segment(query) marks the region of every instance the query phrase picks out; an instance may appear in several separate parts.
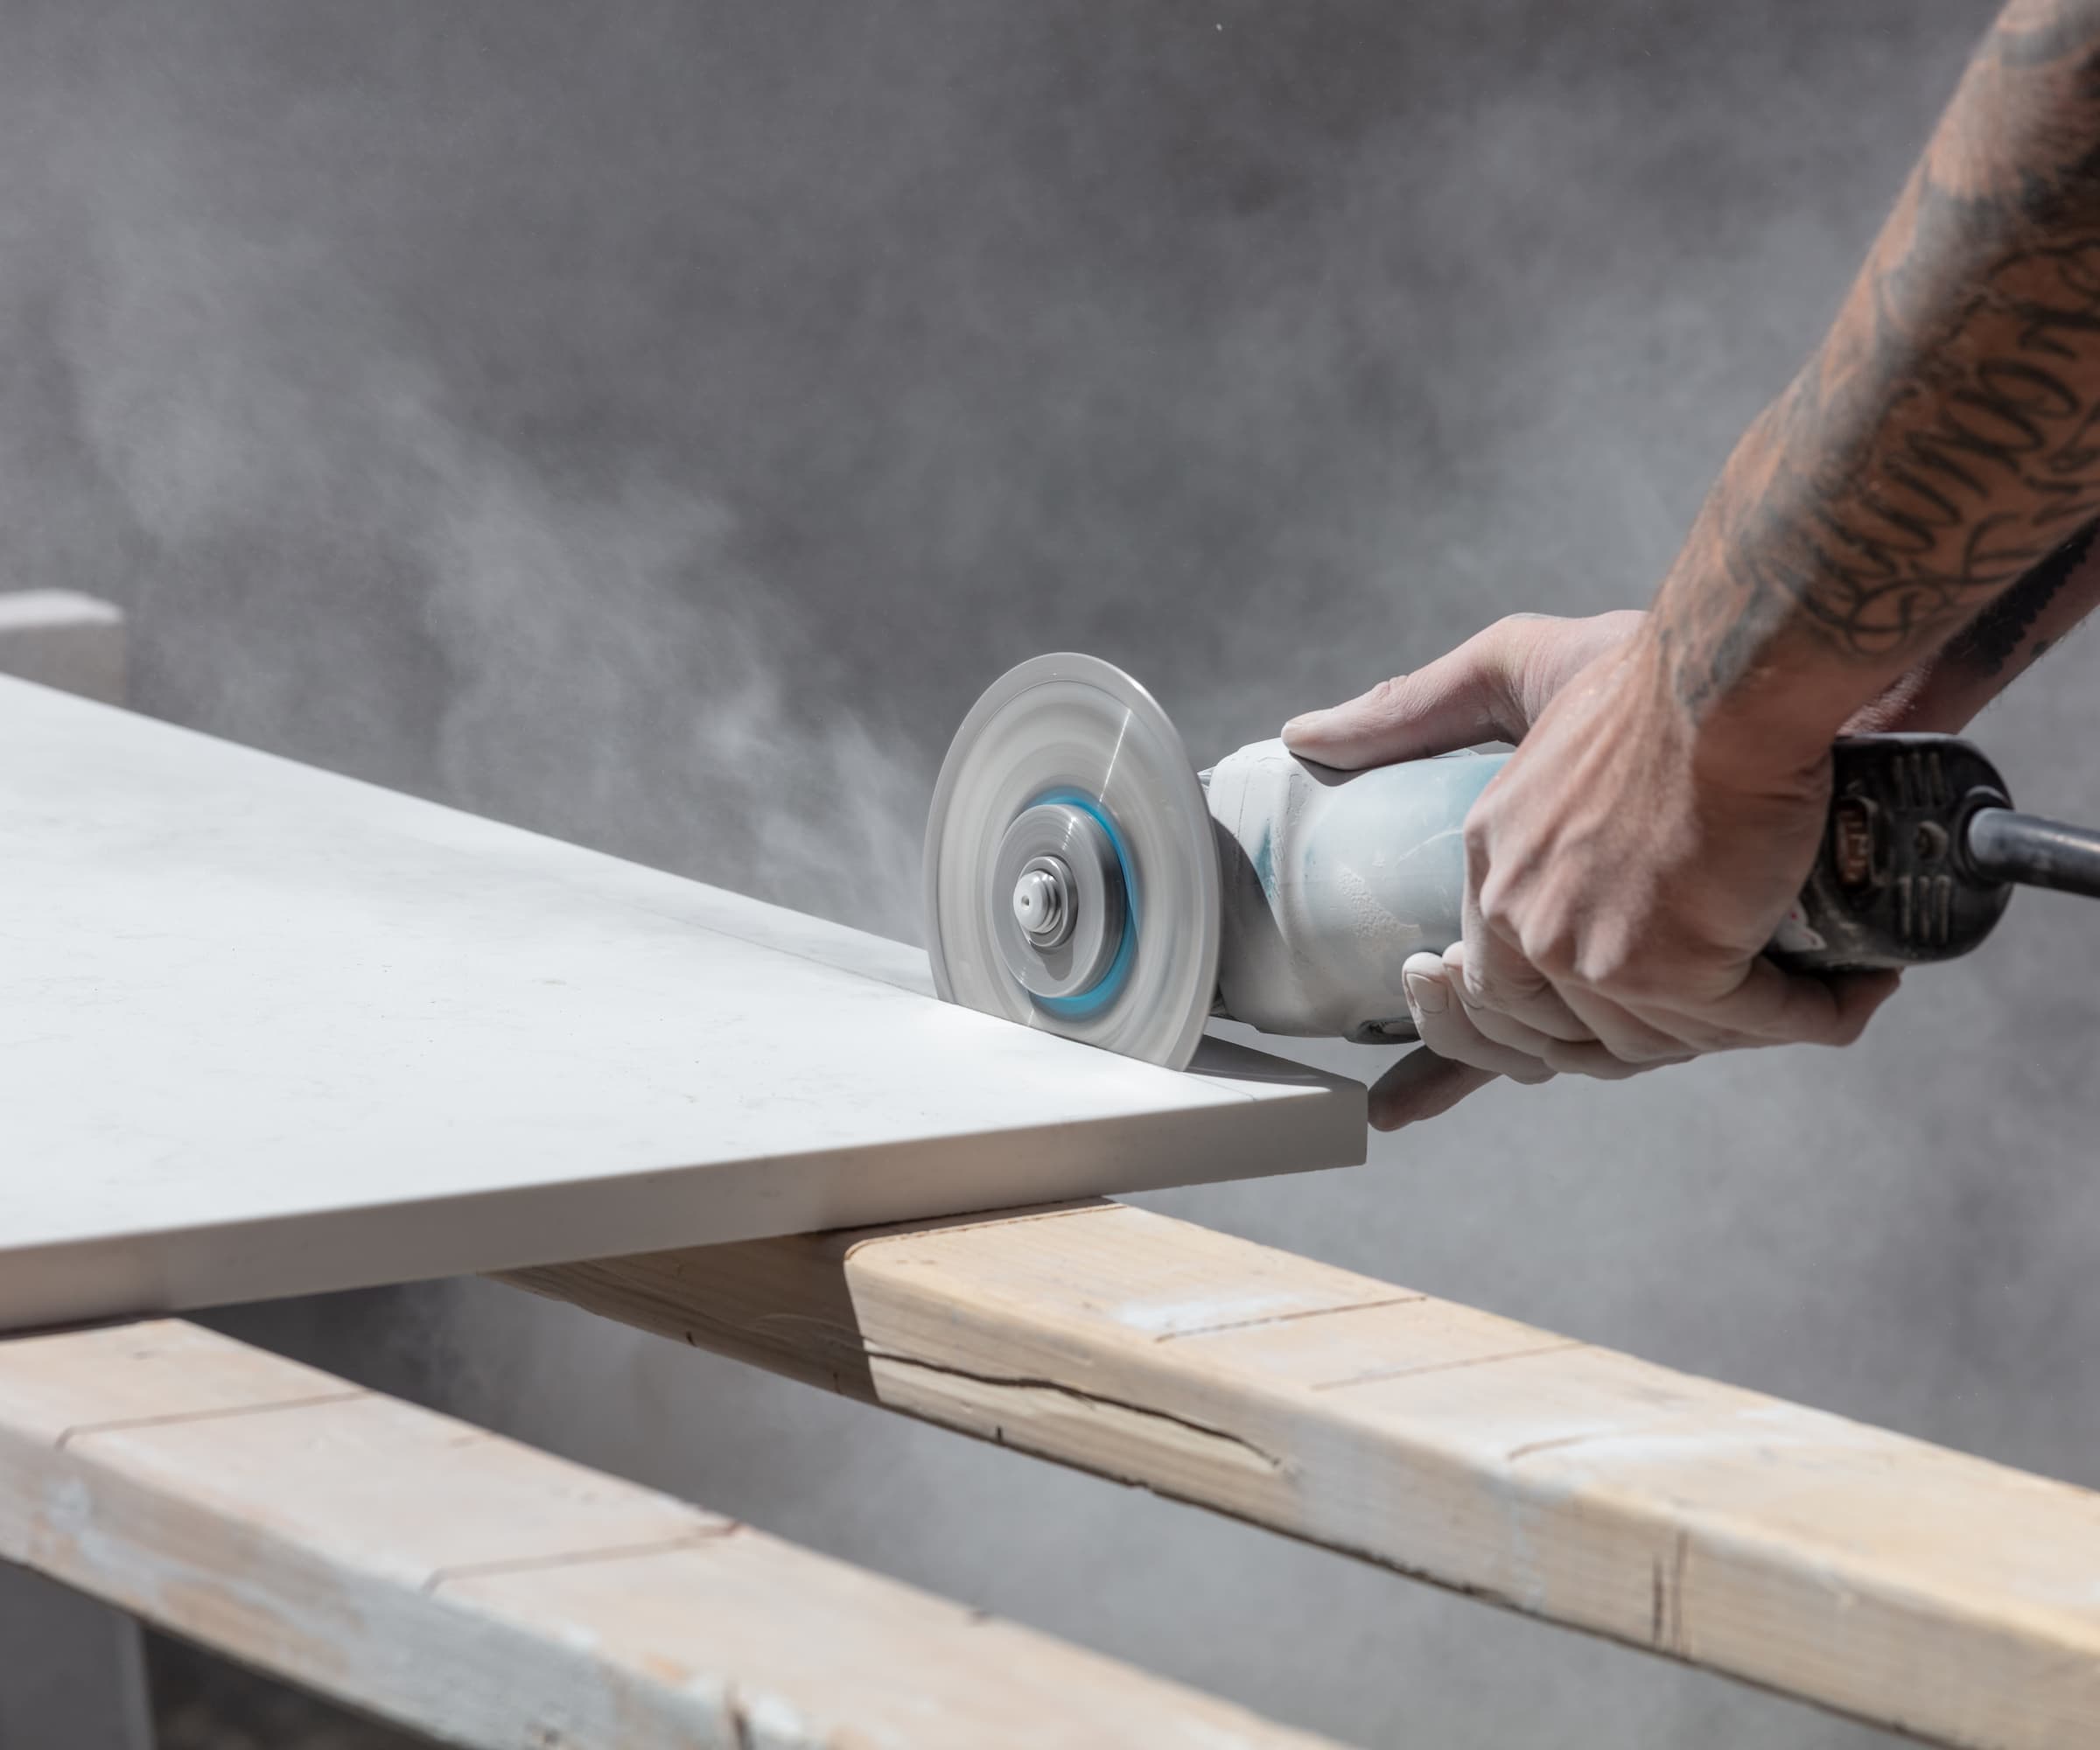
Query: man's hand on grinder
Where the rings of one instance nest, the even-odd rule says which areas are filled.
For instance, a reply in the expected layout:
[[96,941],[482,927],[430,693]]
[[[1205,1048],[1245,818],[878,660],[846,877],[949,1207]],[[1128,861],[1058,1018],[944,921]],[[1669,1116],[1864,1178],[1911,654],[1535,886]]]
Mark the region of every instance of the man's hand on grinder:
[[1407,1002],[1425,1047],[1404,1059],[1373,1090],[1372,1123],[1386,1130],[1437,1114],[1498,1074],[1536,1082],[1561,1071],[1616,1078],[1712,1051],[1796,1042],[1848,1044],[1896,985],[1892,973],[1825,978],[1787,973],[1762,954],[1805,881],[1824,830],[1830,792],[1830,759],[1763,760],[1755,747],[1713,746],[1675,704],[1644,613],[1626,611],[1579,620],[1525,615],[1502,620],[1427,667],[1285,725],[1284,740],[1300,757],[1345,770],[1420,758],[1500,738],[1520,744],[1466,820],[1466,884],[1463,939],[1441,955],[1417,954],[1403,968]]

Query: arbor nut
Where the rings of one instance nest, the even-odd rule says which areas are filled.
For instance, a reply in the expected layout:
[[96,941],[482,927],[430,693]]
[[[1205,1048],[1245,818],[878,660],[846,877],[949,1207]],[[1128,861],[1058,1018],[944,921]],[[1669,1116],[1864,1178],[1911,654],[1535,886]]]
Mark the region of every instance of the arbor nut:
[[1013,981],[1038,999],[1074,998],[1092,990],[1107,974],[1123,942],[1127,908],[1124,874],[1103,823],[1085,808],[1060,801],[1040,802],[1024,810],[1007,828],[995,854],[984,894],[993,944]]
[[1013,895],[1014,916],[1034,946],[1044,950],[1056,946],[1068,935],[1072,928],[1071,872],[1060,858],[1041,855],[1030,862],[1018,880]]

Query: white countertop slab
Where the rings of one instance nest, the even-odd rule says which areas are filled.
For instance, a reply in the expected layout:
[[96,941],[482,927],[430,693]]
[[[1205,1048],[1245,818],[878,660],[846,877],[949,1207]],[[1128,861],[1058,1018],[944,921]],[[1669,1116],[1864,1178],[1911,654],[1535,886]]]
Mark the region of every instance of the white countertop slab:
[[1214,1040],[1188,1074],[1121,1059],[934,1000],[922,953],[815,919],[16,680],[0,678],[0,1328],[183,1307],[1356,1162],[1364,1155],[1363,1095],[1358,1085]]

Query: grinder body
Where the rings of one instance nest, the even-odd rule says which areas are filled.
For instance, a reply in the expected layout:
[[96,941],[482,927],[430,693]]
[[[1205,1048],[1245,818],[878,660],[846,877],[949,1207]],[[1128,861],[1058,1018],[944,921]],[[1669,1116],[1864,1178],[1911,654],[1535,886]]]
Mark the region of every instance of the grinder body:
[[1350,774],[1306,764],[1274,739],[1242,746],[1202,776],[1219,844],[1222,906],[1218,1012],[1267,1032],[1372,1042],[1416,1036],[1402,984],[1402,965],[1414,952],[1440,952],[1460,937],[1465,875],[1462,826],[1471,805],[1508,756],[1461,752]]
[[[1202,776],[1219,844],[1222,905],[1218,1012],[1270,1033],[1346,1038],[1362,1044],[1416,1037],[1401,980],[1410,954],[1442,951],[1462,935],[1465,816],[1509,755],[1463,752],[1349,774],[1307,764],[1271,739],[1239,749]],[[1810,878],[1767,952],[1796,970],[1832,971],[1888,969],[1956,957],[1979,944],[2001,915],[2012,888],[1994,872],[1977,867],[1967,851],[1970,822],[1984,811],[2008,808],[1999,774],[1971,745],[1950,736],[1887,734],[1845,738],[1834,745],[1830,827]]]

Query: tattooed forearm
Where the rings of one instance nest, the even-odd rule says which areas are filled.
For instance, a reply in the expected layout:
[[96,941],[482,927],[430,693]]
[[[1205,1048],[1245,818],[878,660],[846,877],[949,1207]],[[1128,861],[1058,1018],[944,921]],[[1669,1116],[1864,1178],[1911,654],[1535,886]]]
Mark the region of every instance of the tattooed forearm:
[[1998,676],[2016,656],[2039,657],[2050,640],[2028,641],[2039,619],[2086,560],[2100,531],[2100,522],[2090,523],[1992,602],[1945,646],[1945,658],[1987,675]]
[[1977,54],[1821,348],[1741,440],[1656,603],[1659,644],[1678,697],[1697,714],[1748,682],[1781,693],[1811,690],[1838,718],[1933,650],[2100,514],[2100,0],[2013,0]]
[[1914,653],[1919,639],[1956,625],[1974,603],[2018,580],[2078,526],[2100,514],[2100,232],[2092,239],[2007,254],[1949,318],[1944,343],[1911,360],[1900,339],[1887,347],[1890,382],[1875,406],[1846,408],[1847,396],[1873,394],[1868,382],[1804,407],[1802,396],[1789,397],[1782,441],[1813,448],[1835,426],[1849,438],[1791,503],[1766,501],[1749,520],[1744,559],[1839,652],[1866,658]]

